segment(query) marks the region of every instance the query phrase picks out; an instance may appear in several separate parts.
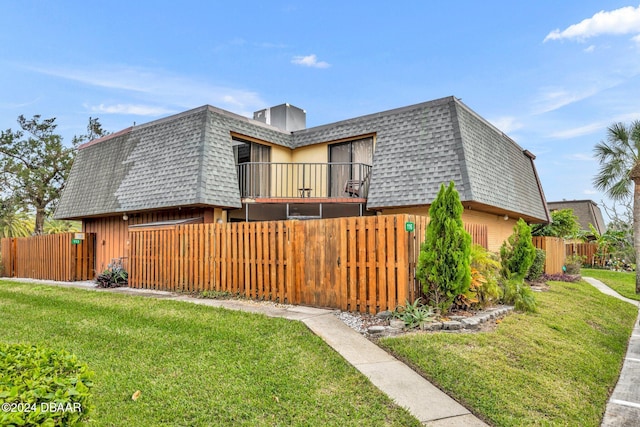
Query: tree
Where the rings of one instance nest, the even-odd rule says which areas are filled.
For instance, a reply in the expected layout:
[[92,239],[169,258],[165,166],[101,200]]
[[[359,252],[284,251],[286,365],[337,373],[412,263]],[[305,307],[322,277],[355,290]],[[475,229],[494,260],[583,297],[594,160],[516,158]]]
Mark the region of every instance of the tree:
[[44,224],[43,230],[45,234],[55,234],[71,232],[76,232],[81,231],[82,227],[82,223],[79,221],[55,220],[56,219],[46,218]]
[[27,214],[19,209],[11,198],[4,199],[0,199],[0,238],[11,237],[25,237],[31,234],[32,224]]
[[443,311],[449,309],[455,297],[468,291],[471,280],[470,255],[471,247],[471,236],[465,230],[461,219],[463,208],[453,182],[446,188],[442,185],[436,198],[429,208],[430,221],[427,227],[425,240],[421,246],[416,274],[417,278],[422,282],[430,303],[439,306]]
[[531,230],[524,220],[520,218],[514,227],[512,235],[501,245],[500,253],[503,276],[507,279],[514,279],[519,281],[523,281],[536,257],[536,249],[532,242]]
[[63,189],[74,159],[76,145],[85,140],[106,134],[98,120],[89,118],[88,134],[74,137],[71,147],[65,147],[62,142],[62,137],[55,133],[55,118],[43,119],[38,114],[27,120],[22,114],[17,120],[21,130],[13,131],[9,129],[0,133],[0,172],[11,195],[21,208],[35,210],[35,223],[33,234],[38,235],[43,233],[44,220],[54,210]]
[[564,238],[574,238],[578,236],[581,231],[577,216],[574,214],[573,209],[561,209],[550,212],[552,220],[550,224],[535,224],[531,225],[531,236],[548,236]]
[[536,258],[536,249],[532,242],[531,232],[530,228],[521,217],[514,227],[513,234],[501,245],[500,254],[502,269],[501,273],[504,279],[502,282],[503,290],[503,302],[507,304],[514,304],[516,309],[524,311],[536,312],[536,301],[531,288],[524,283],[524,279]]
[[[623,200],[633,194],[633,221],[635,258],[640,260],[640,120],[635,120],[628,126],[622,123],[616,123],[607,128],[607,140],[597,144],[594,149],[594,153],[600,164],[600,169],[593,182],[596,188],[605,192],[612,200],[617,201]],[[640,276],[636,273],[636,293],[640,295]]]
[[72,146],[77,146],[83,143],[106,136],[111,133],[105,130],[104,130],[98,118],[89,117],[89,121],[87,127],[87,133],[83,135],[77,135],[73,137],[72,142]]
[[54,133],[56,127],[55,118],[41,120],[40,116],[36,115],[31,119],[27,119],[22,115],[17,119],[21,129],[15,132],[9,129],[0,133],[0,167],[7,177],[14,196],[19,203],[34,208],[36,216],[35,220],[34,235],[42,234],[44,220],[48,213],[54,206],[63,187],[74,158],[74,150],[63,146],[61,136]]

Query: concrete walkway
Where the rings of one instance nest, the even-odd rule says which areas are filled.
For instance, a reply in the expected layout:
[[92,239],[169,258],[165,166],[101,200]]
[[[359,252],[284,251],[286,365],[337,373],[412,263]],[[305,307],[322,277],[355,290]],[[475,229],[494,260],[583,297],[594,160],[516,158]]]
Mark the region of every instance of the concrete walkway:
[[[628,346],[627,352],[620,375],[618,382],[607,404],[605,414],[601,426],[606,427],[636,427],[640,424],[640,327],[637,317]],[[598,280],[584,276],[583,279],[600,290],[601,292],[640,307],[639,302],[622,296]]]
[[302,322],[364,375],[376,386],[399,405],[405,408],[425,426],[438,427],[467,427],[486,426],[486,424],[473,415],[464,407],[422,377],[406,365],[395,358],[349,327],[334,315],[335,311],[301,306],[287,306],[243,300],[226,300],[200,299],[168,292],[125,288],[98,289],[93,282],[59,282],[25,279],[10,279],[14,281],[29,282],[87,289],[102,292],[109,292],[167,299],[248,312],[263,314],[270,317],[279,317]]

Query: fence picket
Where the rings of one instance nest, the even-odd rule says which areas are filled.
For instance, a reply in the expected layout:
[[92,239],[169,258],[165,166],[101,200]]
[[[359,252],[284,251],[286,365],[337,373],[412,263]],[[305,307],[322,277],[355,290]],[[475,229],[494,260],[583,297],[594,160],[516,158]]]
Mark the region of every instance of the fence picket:
[[57,234],[17,238],[3,238],[0,246],[2,253],[0,260],[5,275],[9,277],[17,277],[63,281],[90,280],[94,278],[95,270],[95,260],[91,255],[95,254],[95,233],[84,233],[84,239],[78,244],[71,244],[76,233],[61,233]]

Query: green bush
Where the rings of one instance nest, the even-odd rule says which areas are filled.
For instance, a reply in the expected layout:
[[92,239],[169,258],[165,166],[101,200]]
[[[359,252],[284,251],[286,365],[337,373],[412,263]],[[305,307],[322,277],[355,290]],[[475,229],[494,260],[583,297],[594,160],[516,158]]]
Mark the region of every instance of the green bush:
[[413,304],[406,300],[406,305],[396,307],[393,313],[393,317],[402,320],[405,324],[405,329],[412,329],[422,325],[434,316],[432,308],[421,303],[421,298],[417,298]]
[[535,248],[532,242],[531,231],[529,227],[521,217],[514,227],[514,231],[510,237],[504,242],[500,250],[503,277],[507,279],[516,278],[524,279],[536,256]]
[[471,249],[471,273],[472,279],[469,292],[474,296],[474,304],[481,308],[491,305],[501,297],[501,289],[499,285],[500,266],[500,262],[496,259],[496,255],[488,251],[480,245],[473,245]]
[[546,258],[546,253],[544,250],[536,248],[536,254],[533,262],[527,274],[526,279],[530,281],[534,281],[539,280],[542,276],[544,272],[544,266]]
[[442,185],[436,198],[431,205],[429,211],[430,221],[427,227],[425,240],[421,246],[416,273],[417,278],[422,282],[424,292],[427,297],[429,305],[437,306],[444,312],[450,308],[455,297],[468,291],[471,281],[470,258],[471,237],[465,230],[461,219],[463,208],[453,182],[446,188]]
[[25,425],[70,426],[86,420],[91,407],[90,400],[91,379],[93,375],[85,365],[79,363],[76,357],[66,352],[33,346],[0,344],[0,403],[2,407],[0,414],[0,425]]
[[581,268],[585,260],[585,256],[575,255],[571,255],[566,257],[565,262],[565,269],[567,274],[575,275],[580,274]]
[[537,312],[537,305],[535,297],[531,288],[520,279],[504,279],[502,284],[503,286],[503,301],[505,304],[514,305],[516,310],[528,312]]
[[523,219],[519,219],[514,228],[514,232],[501,247],[500,253],[502,268],[501,273],[503,278],[501,282],[503,293],[503,302],[506,304],[513,304],[517,310],[531,312],[536,312],[536,301],[533,292],[528,285],[524,284],[524,279],[533,264],[536,257],[536,249],[532,242],[531,231]]
[[95,280],[98,288],[110,288],[128,286],[128,274],[124,268],[121,259],[115,259],[108,265],[108,269],[101,274],[97,276]]

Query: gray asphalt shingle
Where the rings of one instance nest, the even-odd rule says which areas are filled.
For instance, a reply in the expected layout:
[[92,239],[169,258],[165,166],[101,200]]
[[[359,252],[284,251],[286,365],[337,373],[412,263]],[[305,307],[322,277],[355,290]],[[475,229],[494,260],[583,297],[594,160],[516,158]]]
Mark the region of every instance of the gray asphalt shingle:
[[372,209],[430,204],[437,194],[440,184],[454,181],[462,200],[485,204],[543,220],[547,218],[545,201],[539,190],[539,184],[532,161],[518,145],[455,98],[449,97],[290,133],[251,119],[209,106],[205,106],[146,124],[90,144],[80,149],[56,214],[56,218],[76,218],[113,213],[191,205],[205,205],[232,208],[241,206],[238,183],[231,142],[231,132],[290,148],[294,148],[369,134],[375,134],[376,144],[367,208]]

